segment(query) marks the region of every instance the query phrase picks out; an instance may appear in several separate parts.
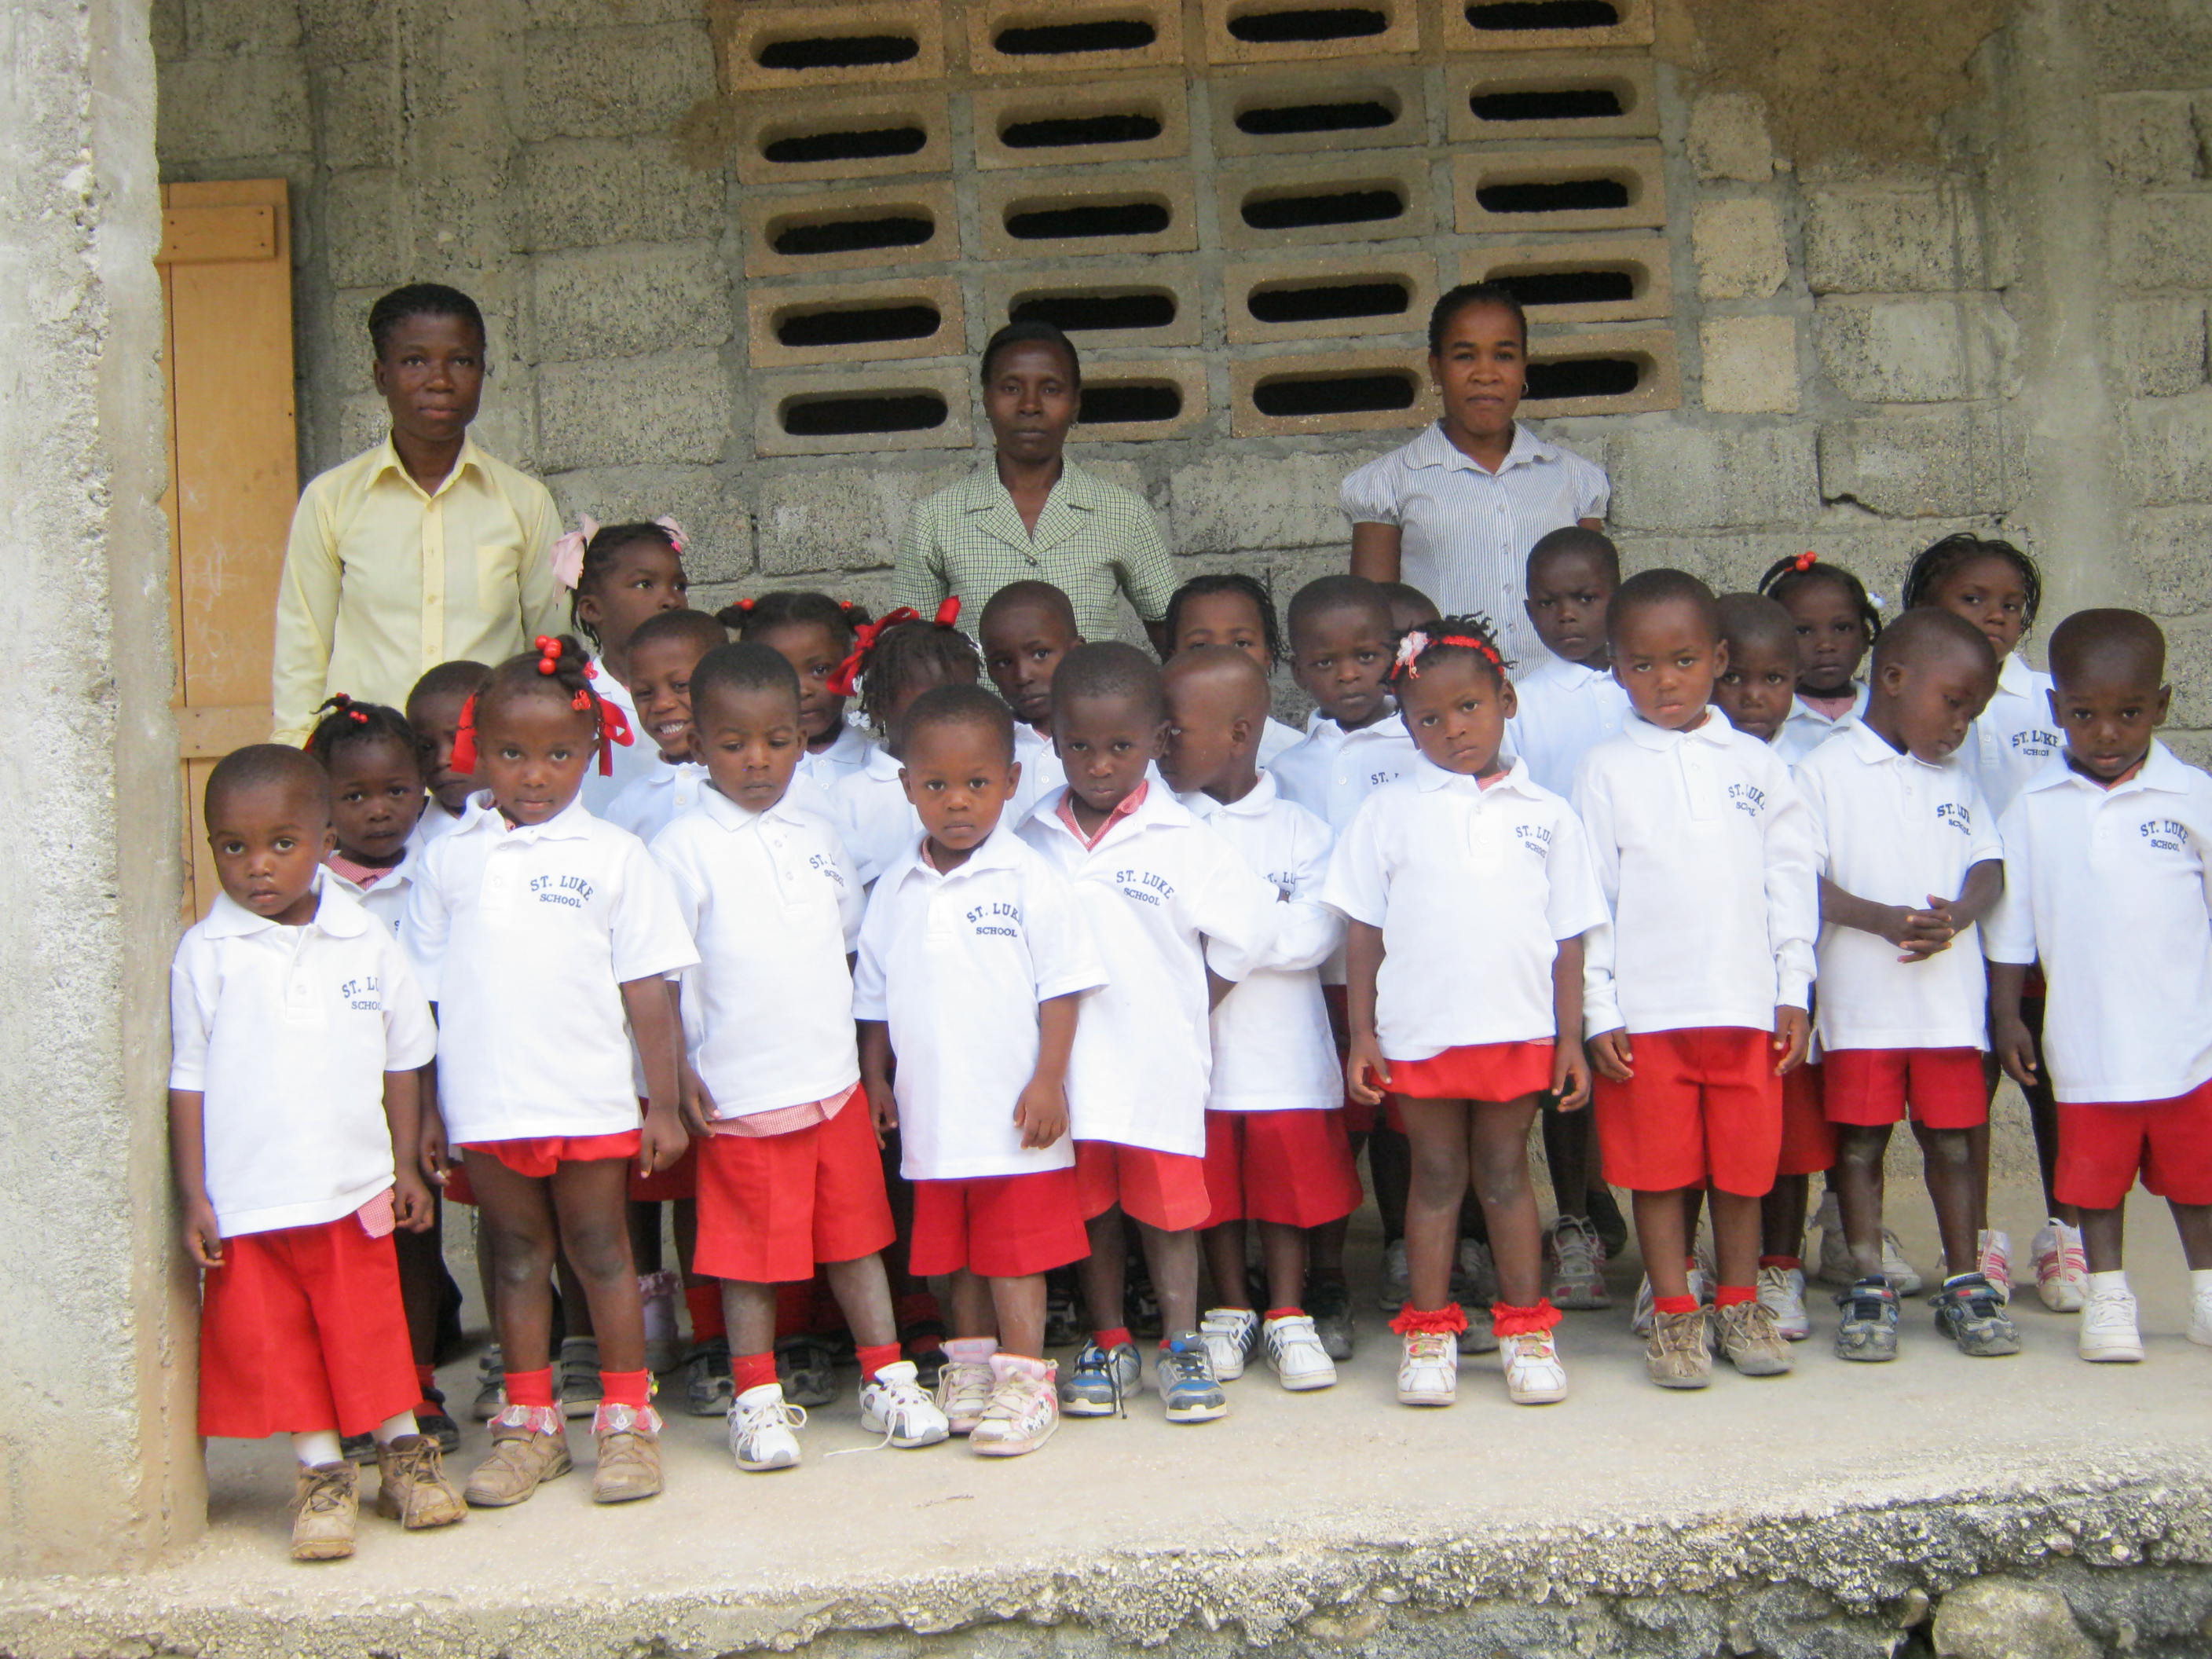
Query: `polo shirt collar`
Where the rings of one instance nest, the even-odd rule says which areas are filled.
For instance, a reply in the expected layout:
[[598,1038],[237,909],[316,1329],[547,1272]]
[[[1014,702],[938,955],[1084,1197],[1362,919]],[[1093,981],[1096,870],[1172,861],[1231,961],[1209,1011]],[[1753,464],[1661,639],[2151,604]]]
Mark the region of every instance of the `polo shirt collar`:
[[486,833],[537,840],[588,838],[592,816],[582,802],[580,793],[551,818],[540,824],[509,827],[494,803],[489,790],[472,793],[468,806],[453,834]]
[[[1441,421],[1431,424],[1407,448],[1407,463],[1408,466],[1455,468],[1494,477],[1454,444],[1443,433]],[[1534,434],[1525,424],[1516,422],[1514,441],[1498,471],[1500,475],[1514,467],[1558,459],[1559,448]]]
[[902,769],[902,763],[883,744],[871,745],[869,753],[861,770],[863,775],[872,779],[896,782]]
[[1681,742],[1698,741],[1715,746],[1725,746],[1734,733],[1720,708],[1708,703],[1705,721],[1691,732],[1661,728],[1632,708],[1623,729],[1632,740],[1648,750],[1662,752]]
[[1847,743],[1857,757],[1870,764],[1903,761],[1932,771],[1944,771],[1954,762],[1929,763],[1906,750],[1896,749],[1860,717],[1850,716],[1839,723],[1839,730],[1829,741]]
[[2133,777],[2106,788],[2075,772],[2067,763],[2063,748],[2055,750],[2048,763],[2022,788],[2022,793],[2074,785],[2102,796],[2114,796],[2142,789],[2172,793],[2186,793],[2190,787],[2190,769],[2160,740],[2154,738],[2142,764]]
[[1531,797],[1539,792],[1522,758],[1510,754],[1505,757],[1510,763],[1504,772],[1486,786],[1473,775],[1455,773],[1439,766],[1424,756],[1419,756],[1408,774],[1425,793],[1449,788],[1481,795],[1504,791]]
[[1569,690],[1577,690],[1595,678],[1611,678],[1610,667],[1594,668],[1586,664],[1573,662],[1547,649],[1524,678],[1555,680]]
[[[343,884],[323,867],[317,868],[313,883],[319,896],[315,915],[302,928],[312,928],[332,938],[356,938],[368,930],[369,918],[359,902],[343,891]],[[257,915],[222,892],[202,926],[204,936],[211,939],[245,937],[280,928],[283,925]]]
[[1264,768],[1259,771],[1255,787],[1236,802],[1221,802],[1200,791],[1177,796],[1176,799],[1192,817],[1202,821],[1220,814],[1255,817],[1265,815],[1280,799],[1275,780]]
[[2039,689],[2035,683],[2034,672],[2023,656],[2016,651],[2008,653],[2001,665],[1997,682],[2000,690],[2026,698],[2037,696]]
[[1013,826],[1003,817],[992,832],[960,866],[949,872],[937,872],[921,855],[927,836],[915,838],[900,860],[878,880],[879,890],[886,882],[895,886],[916,877],[940,883],[955,883],[973,873],[1015,867],[1023,850]]
[[[388,471],[420,496],[424,494],[405,467],[388,432],[376,453],[378,459],[372,471],[372,482]],[[423,498],[434,500],[453,486],[465,471],[473,468],[481,473],[483,470],[482,452],[475,446],[472,436],[465,434],[453,466],[436,490]]]

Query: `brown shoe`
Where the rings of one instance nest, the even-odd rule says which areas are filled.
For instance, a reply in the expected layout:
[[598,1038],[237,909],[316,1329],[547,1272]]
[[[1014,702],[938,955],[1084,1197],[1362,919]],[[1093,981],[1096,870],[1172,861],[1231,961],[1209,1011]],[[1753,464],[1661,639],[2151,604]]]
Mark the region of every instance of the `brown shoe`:
[[291,1546],[292,1559],[303,1561],[346,1559],[355,1553],[355,1535],[358,1502],[358,1470],[349,1462],[299,1467],[297,1473]]
[[592,1496],[595,1503],[610,1504],[638,1500],[659,1494],[664,1486],[658,1435],[660,1425],[658,1414],[649,1407],[642,1411],[620,1405],[602,1405],[594,1422],[597,1456]]
[[454,1524],[466,1518],[466,1506],[461,1494],[443,1474],[440,1446],[434,1438],[420,1434],[397,1438],[377,1448],[380,1485],[375,1503],[377,1514],[400,1522],[405,1529],[423,1529]]
[[1723,1352],[1739,1372],[1746,1376],[1777,1376],[1792,1371],[1795,1359],[1770,1308],[1755,1298],[1718,1310],[1719,1337]]
[[569,1472],[573,1467],[566,1439],[565,1425],[557,1412],[510,1407],[492,1422],[493,1452],[471,1474],[463,1494],[468,1505],[482,1507],[501,1507],[520,1503],[532,1495],[539,1485]]
[[1647,1370],[1651,1381],[1660,1387],[1682,1389],[1700,1389],[1710,1385],[1711,1370],[1707,1313],[1701,1308],[1678,1314],[1656,1313],[1654,1328],[1646,1349]]

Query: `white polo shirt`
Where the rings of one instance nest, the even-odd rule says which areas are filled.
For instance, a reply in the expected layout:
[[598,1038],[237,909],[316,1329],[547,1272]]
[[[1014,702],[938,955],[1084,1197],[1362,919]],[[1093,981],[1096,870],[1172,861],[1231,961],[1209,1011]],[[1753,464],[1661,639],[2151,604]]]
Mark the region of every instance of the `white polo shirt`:
[[1586,829],[1601,886],[1613,915],[1611,925],[1593,929],[1585,943],[1585,1030],[1591,1036],[1623,1026],[1631,1032],[1705,1028],[1771,1029],[1777,1006],[1808,1007],[1818,921],[1819,829],[1782,758],[1765,743],[1737,732],[1710,705],[1701,725],[1691,732],[1668,731],[1632,714],[1620,735],[1592,749],[1578,773],[1571,800]]
[[1038,734],[1033,728],[1018,719],[1014,724],[1014,758],[1023,769],[1015,793],[1002,814],[1002,821],[1016,827],[1024,821],[1040,802],[1057,793],[1066,783],[1065,770],[1050,736]]
[[[1024,1149],[1013,1118],[1019,1097],[1036,1073],[1039,1046],[1038,1006],[1044,1000],[1091,990],[1104,981],[1079,903],[1066,878],[1002,821],[963,865],[941,875],[921,858],[920,842],[880,876],[868,900],[854,975],[854,1013],[858,1019],[887,1021],[896,1063],[894,1087],[901,1122],[902,1174],[910,1180],[966,1179],[1071,1167],[1075,1156],[1071,1135],[1043,1148]],[[1079,1006],[1079,1030],[1090,1015],[1089,998]]]
[[1785,763],[1794,767],[1817,747],[1864,715],[1869,692],[1864,683],[1854,683],[1854,699],[1848,711],[1832,718],[1808,703],[1801,695],[1793,696],[1791,710],[1773,741],[1773,747]]
[[652,843],[653,858],[668,875],[679,914],[696,943],[701,961],[682,975],[685,1051],[714,1101],[716,1117],[732,1118],[830,1099],[860,1080],[848,955],[857,937],[865,904],[859,879],[837,839],[818,817],[781,802],[756,815],[709,787],[699,805],[676,819]]
[[542,825],[509,827],[486,791],[474,797],[459,828],[431,846],[403,924],[401,939],[441,1018],[438,1047],[440,1103],[452,1144],[618,1133],[641,1122],[622,984],[672,975],[699,960],[663,873],[638,837],[592,816],[577,799]]
[[819,787],[826,794],[831,792],[839,781],[860,770],[878,745],[867,732],[848,722],[842,722],[830,747],[817,753],[810,750],[802,753],[798,773]]
[[1410,769],[1419,757],[1401,714],[1392,713],[1364,727],[1348,732],[1333,720],[1316,714],[1304,740],[1279,755],[1269,768],[1281,794],[1322,817],[1340,836],[1371,790]]
[[1422,759],[1411,773],[1374,792],[1336,846],[1323,896],[1349,919],[1382,929],[1385,954],[1377,977],[1376,1030],[1386,1059],[1419,1061],[1460,1046],[1555,1040],[1558,1035],[1553,978],[1559,943],[1605,925],[1608,915],[1581,823],[1565,800],[1537,784],[1521,759],[1489,787]]
[[1590,748],[1620,732],[1631,711],[1627,695],[1608,669],[1593,669],[1547,652],[1514,683],[1519,708],[1506,727],[1505,750],[1523,760],[1534,783],[1563,797],[1571,789],[1577,768]]
[[887,868],[918,844],[923,832],[919,815],[907,797],[901,779],[902,764],[886,748],[876,747],[860,770],[838,780],[830,794],[836,830],[862,884],[872,884]]
[[1266,720],[1261,732],[1257,754],[1257,764],[1263,769],[1267,769],[1279,756],[1304,740],[1306,733],[1269,715]]
[[1996,690],[1959,753],[1995,815],[2002,815],[2020,793],[2065,746],[2049,700],[2053,684],[2050,675],[2036,672],[2017,651],[2008,654],[2002,664]]
[[168,1087],[203,1093],[205,1183],[223,1237],[325,1224],[350,1215],[394,1183],[393,1146],[384,1104],[384,1073],[415,1069],[431,1060],[437,1041],[428,1006],[398,945],[325,871],[319,872],[316,915],[298,927],[261,918],[223,894],[179,944],[171,973],[173,1060]]
[[460,821],[459,816],[447,812],[434,795],[426,793],[424,807],[409,839],[410,848],[424,848],[457,828]]
[[1041,803],[1019,833],[1072,881],[1108,978],[1085,1002],[1071,1058],[1068,1091],[1074,1137],[1202,1157],[1212,1060],[1207,966],[1234,983],[1271,959],[1276,932],[1277,891],[1222,837],[1200,823],[1163,785],[1152,781],[1141,805],[1114,823],[1096,847],[1087,850],[1058,816],[1059,796]]
[[424,844],[411,833],[403,849],[402,860],[372,886],[365,888],[326,865],[325,875],[330,883],[356,901],[377,925],[397,939],[412,887],[421,874]]
[[[1853,722],[1798,764],[1794,775],[1820,829],[1825,849],[1823,874],[1843,890],[1874,903],[1923,908],[1930,894],[1955,899],[1973,865],[2002,857],[1995,823],[1972,778],[1955,757],[1934,766],[1896,750],[1863,722]],[[1986,983],[1978,929],[1971,927],[1955,936],[1947,949],[1920,963],[1902,963],[1899,948],[1878,935],[1824,921],[1817,942],[1816,1026],[1823,1049],[1986,1048]]]
[[2042,1042],[2057,1099],[2066,1103],[2156,1103],[2185,1095],[2212,1078],[2212,873],[2205,855],[2212,839],[2212,779],[2155,741],[2136,776],[2106,791],[2057,758],[2025,787],[1999,823],[2006,864],[2006,893],[1984,929],[1984,951],[1992,961],[2025,965],[2040,960],[2049,989]]
[[630,744],[612,743],[610,746],[611,773],[600,774],[596,750],[586,773],[579,794],[587,811],[604,817],[620,794],[633,782],[660,766],[658,746],[643,732],[630,690],[595,657],[592,660],[592,687],[603,700],[622,712],[631,734]]
[[632,833],[649,845],[662,830],[713,793],[705,765],[692,762],[672,763],[658,759],[653,770],[633,780],[602,815],[607,822]]
[[1327,1109],[1342,1105],[1343,1085],[1318,974],[1319,966],[1341,944],[1342,921],[1321,899],[1333,836],[1321,818],[1280,796],[1271,775],[1262,771],[1255,787],[1238,801],[1224,804],[1199,792],[1178,797],[1189,811],[1228,842],[1279,895],[1271,966],[1249,970],[1211,1012],[1212,1063],[1206,1109],[1218,1111]]

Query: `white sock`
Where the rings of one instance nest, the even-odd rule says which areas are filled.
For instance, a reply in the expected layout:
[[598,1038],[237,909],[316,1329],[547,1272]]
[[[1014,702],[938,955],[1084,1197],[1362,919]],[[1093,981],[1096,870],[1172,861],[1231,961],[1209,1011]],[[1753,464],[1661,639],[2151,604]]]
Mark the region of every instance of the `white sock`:
[[2203,1298],[2212,1295],[2212,1269],[2195,1269],[2191,1271],[2193,1298]]
[[415,1414],[411,1409],[393,1416],[377,1426],[373,1432],[376,1443],[380,1446],[386,1445],[397,1438],[416,1435],[420,1432]]
[[2125,1295],[2130,1291],[2125,1270],[2114,1270],[2108,1272],[2092,1272],[2087,1274],[2088,1292],[2093,1296],[2108,1294]]
[[340,1437],[335,1430],[294,1433],[292,1440],[296,1460],[303,1466],[313,1467],[343,1462]]

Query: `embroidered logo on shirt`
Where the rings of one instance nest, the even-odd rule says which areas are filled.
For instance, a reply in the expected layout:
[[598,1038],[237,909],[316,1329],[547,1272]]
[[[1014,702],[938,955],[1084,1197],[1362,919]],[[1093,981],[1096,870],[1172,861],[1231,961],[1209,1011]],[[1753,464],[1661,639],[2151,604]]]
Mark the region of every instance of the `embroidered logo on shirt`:
[[540,902],[562,905],[580,909],[591,902],[594,890],[591,883],[581,875],[541,875],[532,878],[529,888]]
[[1021,938],[1022,912],[1019,906],[1006,901],[994,901],[975,906],[965,913],[976,937]]
[[1117,888],[1125,896],[1158,908],[1172,900],[1175,890],[1164,876],[1153,871],[1123,870],[1114,872],[1113,879]]
[[1766,798],[1763,790],[1748,783],[1736,782],[1728,786],[1727,793],[1731,803],[1740,811],[1754,817],[1761,816],[1766,808]]
[[2183,852],[2190,848],[2191,838],[2187,828],[2176,821],[2151,819],[2140,824],[2138,833],[2154,849],[2172,852]]
[[1966,835],[1972,835],[1971,811],[1963,804],[1954,802],[1937,803],[1935,811],[1938,821]]
[[1539,858],[1547,858],[1553,835],[1552,829],[1547,825],[1524,823],[1516,826],[1516,834],[1522,846]]
[[375,1012],[383,1012],[380,979],[376,975],[364,975],[343,981],[338,988],[338,994],[350,1010]]
[[2027,756],[2048,758],[2063,741],[2058,734],[2037,729],[2027,729],[2011,734],[2008,740],[2014,749]]
[[819,872],[842,890],[846,884],[843,874],[837,866],[836,861],[827,854],[817,853],[809,856],[807,867]]

